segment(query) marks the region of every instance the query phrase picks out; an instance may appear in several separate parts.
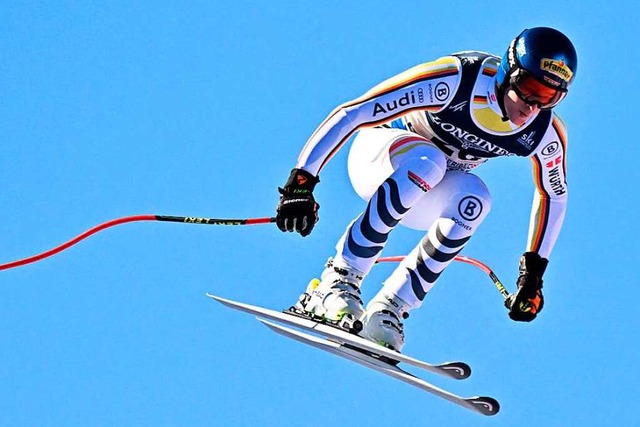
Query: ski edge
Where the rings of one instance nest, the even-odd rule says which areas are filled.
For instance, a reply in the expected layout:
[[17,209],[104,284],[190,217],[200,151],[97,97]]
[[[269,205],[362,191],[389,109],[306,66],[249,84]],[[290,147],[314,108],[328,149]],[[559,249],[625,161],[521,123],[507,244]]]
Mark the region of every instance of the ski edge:
[[240,302],[221,297],[206,292],[206,296],[230,308],[274,321],[285,323],[290,326],[297,327],[323,335],[364,349],[400,363],[405,363],[425,370],[434,373],[458,380],[468,379],[472,373],[471,368],[467,363],[459,361],[446,362],[438,364],[432,364],[388,349],[328,325],[324,325],[311,320]]
[[494,416],[499,412],[500,406],[496,399],[486,396],[462,397],[438,387],[411,373],[361,352],[344,346],[339,343],[302,332],[262,318],[258,318],[259,321],[274,332],[307,345],[317,348],[354,362],[406,383],[441,398],[485,416]]

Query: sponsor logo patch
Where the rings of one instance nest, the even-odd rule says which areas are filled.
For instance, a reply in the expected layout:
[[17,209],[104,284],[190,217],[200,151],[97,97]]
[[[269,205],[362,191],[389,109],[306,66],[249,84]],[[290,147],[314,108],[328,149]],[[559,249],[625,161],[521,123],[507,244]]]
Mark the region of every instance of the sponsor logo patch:
[[467,196],[462,199],[458,205],[458,211],[460,215],[464,220],[469,221],[473,221],[477,219],[482,213],[483,207],[482,203],[480,199],[474,196]]
[[445,101],[449,96],[450,94],[450,90],[449,85],[443,82],[439,82],[436,86],[434,90],[434,94],[437,100],[441,101]]
[[565,81],[569,82],[573,76],[573,72],[563,61],[559,61],[547,58],[542,58],[540,65],[541,70],[549,72],[559,77]]
[[428,192],[431,188],[429,184],[416,174],[412,171],[408,171],[408,177],[410,180],[412,182],[417,186],[424,192]]
[[[379,114],[386,114],[398,109],[398,108],[416,104],[416,95],[414,90],[406,92],[398,98],[387,102],[375,102],[374,107],[373,115],[374,117]],[[423,93],[422,89],[418,89],[418,97],[420,103],[423,99]]]
[[517,141],[522,145],[529,149],[531,149],[531,148],[535,142],[534,138],[536,131],[531,131],[533,132],[523,134],[519,137]]
[[544,147],[541,153],[545,158],[550,157],[557,153],[559,149],[559,144],[557,141],[553,141]]

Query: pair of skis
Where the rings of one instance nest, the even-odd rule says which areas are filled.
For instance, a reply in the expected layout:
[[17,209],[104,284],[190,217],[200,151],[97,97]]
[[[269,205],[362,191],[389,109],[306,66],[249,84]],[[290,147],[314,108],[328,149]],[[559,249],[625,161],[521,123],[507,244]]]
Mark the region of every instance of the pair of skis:
[[230,308],[251,314],[257,317],[260,322],[276,333],[352,361],[359,364],[409,384],[439,397],[483,415],[491,416],[497,414],[500,407],[498,401],[492,397],[482,396],[465,398],[442,389],[406,371],[398,366],[400,363],[413,366],[430,372],[459,380],[469,378],[472,369],[465,362],[448,362],[440,364],[431,364],[391,350],[343,330],[325,323],[321,323],[311,319],[264,308],[219,297],[208,293],[207,296]]

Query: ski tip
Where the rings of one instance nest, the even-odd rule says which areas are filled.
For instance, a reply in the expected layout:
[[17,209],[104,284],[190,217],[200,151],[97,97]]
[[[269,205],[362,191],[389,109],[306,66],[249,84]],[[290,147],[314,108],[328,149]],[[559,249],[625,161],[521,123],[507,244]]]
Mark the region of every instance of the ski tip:
[[443,372],[450,377],[459,380],[461,380],[469,378],[471,374],[471,367],[467,364],[463,362],[455,361],[457,362],[447,362],[436,366]]
[[208,292],[204,295],[206,295],[206,297],[210,298],[224,305],[228,306],[233,307],[232,301],[226,299]]
[[205,295],[207,297],[215,300],[221,302],[225,301],[225,299],[208,292],[206,292]]
[[489,416],[493,416],[497,414],[500,410],[500,406],[499,402],[495,399],[491,397],[485,396],[478,396],[480,397],[475,397],[463,399],[468,403],[471,404],[474,410],[484,415]]

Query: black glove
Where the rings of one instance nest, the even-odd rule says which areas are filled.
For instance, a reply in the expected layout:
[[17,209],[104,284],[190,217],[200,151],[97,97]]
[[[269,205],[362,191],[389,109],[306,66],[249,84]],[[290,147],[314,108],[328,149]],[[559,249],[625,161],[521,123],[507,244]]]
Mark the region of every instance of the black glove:
[[314,227],[319,218],[318,215],[319,206],[316,202],[312,193],[315,186],[320,179],[301,169],[293,169],[283,188],[278,188],[281,195],[277,208],[276,221],[277,226],[281,231],[298,232],[303,236],[309,235]]
[[511,294],[505,301],[505,305],[509,310],[509,316],[512,320],[528,322],[534,320],[543,307],[544,303],[544,299],[542,293],[543,282],[542,277],[548,264],[548,260],[533,252],[525,252],[520,259],[519,268],[519,276],[517,280],[517,290],[515,294]]

